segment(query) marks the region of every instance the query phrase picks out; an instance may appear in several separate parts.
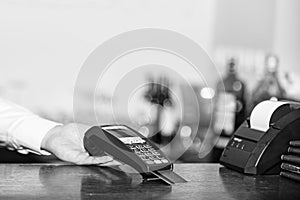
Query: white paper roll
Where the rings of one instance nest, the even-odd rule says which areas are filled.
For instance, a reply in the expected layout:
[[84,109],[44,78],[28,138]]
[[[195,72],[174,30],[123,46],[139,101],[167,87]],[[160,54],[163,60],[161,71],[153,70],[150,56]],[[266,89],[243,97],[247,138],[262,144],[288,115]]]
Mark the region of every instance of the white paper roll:
[[270,121],[273,113],[281,106],[289,103],[290,102],[285,102],[268,100],[260,103],[256,106],[255,107],[251,113],[250,118],[250,125],[252,129],[261,130],[259,131],[264,131],[264,132],[268,130],[270,125]]

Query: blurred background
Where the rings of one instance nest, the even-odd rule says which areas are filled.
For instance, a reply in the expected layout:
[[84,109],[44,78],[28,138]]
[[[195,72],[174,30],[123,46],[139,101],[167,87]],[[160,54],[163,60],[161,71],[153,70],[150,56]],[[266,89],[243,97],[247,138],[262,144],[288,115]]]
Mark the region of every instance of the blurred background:
[[[96,94],[97,98],[96,110],[103,125],[115,122],[110,108],[112,100],[116,109],[114,114],[124,123],[135,128],[161,146],[168,143],[179,133],[179,137],[167,151],[171,152],[188,149],[176,162],[218,162],[219,157],[231,134],[249,115],[253,107],[259,102],[266,99],[284,99],[300,101],[300,38],[300,1],[294,0],[156,0],[149,1],[133,0],[127,1],[113,0],[1,0],[0,5],[0,96],[21,105],[46,118],[64,123],[73,122],[73,92],[76,79],[82,65],[92,51],[102,43],[114,36],[124,32],[146,27],[172,30],[187,36],[203,47],[216,66],[221,75],[213,74],[205,79],[216,86],[210,88],[186,70],[186,76],[192,86],[193,94],[179,81],[169,74],[158,73],[153,69],[138,77],[139,81],[150,83],[135,93],[133,101],[123,100],[121,95],[112,95],[111,90],[113,83],[109,83]],[[56,159],[52,157],[43,158],[32,155],[25,156],[2,148],[0,162],[42,162]],[[80,99],[82,103],[80,122],[90,124],[92,113],[84,109],[91,92],[82,89]],[[130,56],[116,64],[115,69],[135,64],[136,60],[149,58],[149,54],[145,53]],[[174,58],[168,65],[185,72],[185,64]],[[196,119],[195,107],[199,107],[201,121]],[[196,95],[197,103],[191,103],[190,95]],[[117,79],[112,72],[109,79]],[[202,66],[205,71],[210,66]]]

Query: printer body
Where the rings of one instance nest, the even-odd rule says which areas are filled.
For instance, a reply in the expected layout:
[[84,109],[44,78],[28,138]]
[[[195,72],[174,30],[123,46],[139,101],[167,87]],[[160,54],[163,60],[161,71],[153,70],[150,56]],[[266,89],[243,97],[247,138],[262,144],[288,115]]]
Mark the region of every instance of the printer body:
[[241,125],[231,137],[220,158],[220,164],[243,173],[252,175],[273,174],[280,174],[281,155],[286,153],[289,145],[289,141],[294,140],[300,140],[300,105],[297,103],[289,103],[276,111],[271,119],[269,129],[266,131],[257,130],[252,128],[248,119]]

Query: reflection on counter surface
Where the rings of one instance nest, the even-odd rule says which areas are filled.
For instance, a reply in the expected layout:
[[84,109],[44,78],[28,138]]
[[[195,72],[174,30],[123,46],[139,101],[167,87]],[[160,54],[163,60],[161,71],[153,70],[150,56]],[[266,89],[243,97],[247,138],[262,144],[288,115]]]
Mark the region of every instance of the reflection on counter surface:
[[29,198],[27,199],[38,198],[56,197],[59,199],[89,199],[110,198],[133,199],[162,197],[171,192],[171,186],[167,185],[163,182],[157,181],[150,183],[143,183],[142,177],[139,175],[134,173],[129,175],[119,170],[107,167],[63,165],[42,165],[4,165],[0,166],[1,190],[0,194],[1,198]]
[[217,164],[175,164],[175,172],[187,179],[188,183],[180,183],[172,185],[167,185],[162,182],[151,182],[143,183],[140,175],[136,174],[127,174],[112,168],[91,166],[80,166],[52,164],[0,164],[0,193],[1,199],[54,199],[58,200],[63,199],[186,199],[274,199],[297,199],[300,194],[298,186],[292,181],[276,176],[260,176],[256,177],[244,175],[220,166]]

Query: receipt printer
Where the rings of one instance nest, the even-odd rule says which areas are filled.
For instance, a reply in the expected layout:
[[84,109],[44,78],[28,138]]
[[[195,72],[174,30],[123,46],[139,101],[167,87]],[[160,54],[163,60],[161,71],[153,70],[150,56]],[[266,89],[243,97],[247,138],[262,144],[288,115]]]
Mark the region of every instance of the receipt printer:
[[286,153],[289,145],[289,141],[294,140],[300,140],[300,103],[267,100],[260,103],[253,109],[250,116],[236,131],[232,136],[221,156],[220,161],[221,164],[227,167],[246,174],[258,175],[263,174],[280,174],[281,155]]

